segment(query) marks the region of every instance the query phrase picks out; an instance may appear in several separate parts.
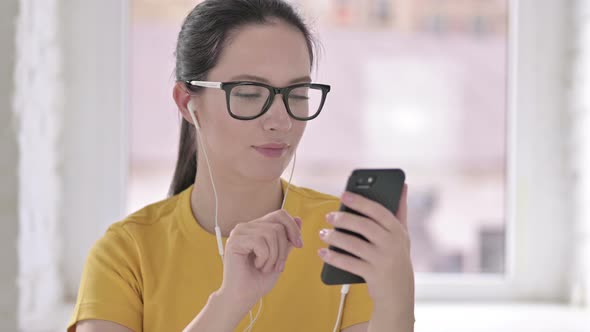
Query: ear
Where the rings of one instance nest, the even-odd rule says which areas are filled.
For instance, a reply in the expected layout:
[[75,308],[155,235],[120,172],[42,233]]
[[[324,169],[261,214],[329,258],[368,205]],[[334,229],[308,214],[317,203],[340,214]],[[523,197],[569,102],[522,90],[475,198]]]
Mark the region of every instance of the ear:
[[[187,89],[183,82],[176,82],[176,83],[173,89],[173,98],[181,114],[186,121],[194,125],[193,121],[188,109],[188,104],[193,96]],[[195,116],[198,122],[200,120],[195,108],[195,102],[193,101],[192,105],[195,112]]]

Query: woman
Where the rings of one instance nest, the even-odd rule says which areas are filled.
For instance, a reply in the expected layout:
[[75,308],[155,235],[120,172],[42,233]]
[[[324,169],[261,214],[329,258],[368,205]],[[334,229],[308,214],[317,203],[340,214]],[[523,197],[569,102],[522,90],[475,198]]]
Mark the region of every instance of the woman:
[[[294,156],[307,122],[319,114],[329,91],[329,86],[311,83],[310,75],[314,56],[313,39],[308,29],[291,7],[281,0],[208,0],[195,7],[185,20],[178,38],[174,99],[183,117],[178,160],[169,198],[149,206],[112,225],[91,250],[84,269],[76,307],[69,325],[69,331],[242,331],[255,325],[256,331],[330,331],[336,322],[335,330],[350,332],[413,331],[414,287],[405,212],[405,188],[397,218],[378,204],[349,193],[343,195],[342,202],[373,220],[338,212],[341,199],[289,184],[280,177]],[[319,274],[324,262],[362,276],[368,283],[351,285],[339,321],[340,288],[322,284]],[[363,234],[371,243],[331,230],[334,225]],[[325,249],[330,243],[358,255],[358,259]],[[252,311],[258,312],[257,319],[252,318]]]

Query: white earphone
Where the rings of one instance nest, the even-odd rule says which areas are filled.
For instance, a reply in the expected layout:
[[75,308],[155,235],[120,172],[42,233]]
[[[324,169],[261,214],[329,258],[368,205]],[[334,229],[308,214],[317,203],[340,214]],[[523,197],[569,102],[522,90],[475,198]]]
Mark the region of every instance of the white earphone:
[[[188,110],[195,126],[197,134],[197,136],[195,136],[197,147],[199,143],[207,164],[209,176],[214,193],[215,203],[215,230],[219,254],[223,263],[224,250],[221,233],[218,223],[218,212],[219,206],[218,201],[218,197],[207,153],[202,142],[201,129],[199,124],[195,115],[195,111],[192,104],[192,100],[190,100],[187,105]],[[336,332],[338,328],[342,314],[343,306],[346,296],[349,290],[350,285],[344,284],[341,289],[341,299],[337,319],[333,331]],[[296,152],[295,150],[291,172],[281,207],[283,210],[286,200],[293,175],[296,162]],[[244,331],[250,332],[262,309],[262,298],[261,298],[259,307],[256,316],[252,319],[252,311],[250,311],[250,324]]]

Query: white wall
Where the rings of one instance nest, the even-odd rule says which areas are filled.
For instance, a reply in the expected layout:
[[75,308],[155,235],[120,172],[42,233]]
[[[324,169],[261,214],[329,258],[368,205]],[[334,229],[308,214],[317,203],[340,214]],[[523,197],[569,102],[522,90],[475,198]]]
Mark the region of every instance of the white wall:
[[516,114],[513,134],[514,162],[516,187],[509,203],[513,208],[514,225],[511,230],[513,244],[515,281],[522,297],[537,300],[566,302],[568,293],[568,269],[570,265],[571,248],[568,244],[568,236],[572,226],[570,201],[566,195],[568,182],[567,178],[566,119],[563,111],[566,104],[566,85],[568,57],[567,51],[569,32],[567,18],[571,9],[571,3],[567,1],[549,0],[519,0],[518,5],[518,35],[512,38],[516,59],[512,69],[515,76],[512,105]]
[[568,147],[570,151],[570,183],[573,200],[572,209],[575,226],[572,230],[571,238],[572,246],[576,254],[571,261],[575,263],[571,270],[573,287],[572,288],[572,302],[590,307],[590,168],[590,15],[590,3],[586,0],[575,0],[572,12],[571,45],[568,50],[572,57],[573,62],[570,68],[569,80],[570,84],[569,97],[570,101],[567,113],[569,134],[568,141]]
[[2,156],[0,160],[0,254],[0,331],[17,331],[17,314],[18,292],[16,283],[18,270],[17,241],[18,219],[18,192],[17,171],[18,153],[16,133],[12,110],[12,94],[14,89],[13,76],[15,64],[15,45],[16,17],[19,6],[18,0],[1,0],[0,5],[0,40],[3,50],[0,59],[0,149]]
[[[58,138],[62,123],[61,119],[63,107],[63,81],[62,76],[61,37],[58,32],[59,20],[59,0],[20,0],[16,31],[16,56],[14,100],[13,106],[18,132],[17,136],[19,149],[18,158],[18,175],[19,220],[18,243],[19,271],[18,278],[19,299],[18,308],[19,326],[22,328],[31,326],[32,322],[44,321],[57,306],[61,305],[63,296],[60,272],[60,248],[61,240],[59,214],[59,204],[61,197],[61,184],[59,170]],[[44,331],[45,327],[37,331]]]
[[2,0],[0,4],[0,39],[4,48],[0,60],[0,146],[2,153],[0,160],[0,246],[1,267],[0,272],[0,331],[54,331],[65,327],[64,301],[72,301],[77,292],[83,263],[90,247],[111,223],[122,217],[125,194],[126,158],[126,75],[127,1],[112,0],[108,1]]
[[63,197],[61,211],[63,226],[63,274],[67,299],[72,302],[77,293],[83,264],[91,246],[104,232],[109,225],[123,217],[126,196],[127,154],[127,69],[127,37],[128,1],[114,0],[98,0],[88,1],[64,0],[62,6],[62,33],[64,40],[65,88],[65,99],[62,147]]

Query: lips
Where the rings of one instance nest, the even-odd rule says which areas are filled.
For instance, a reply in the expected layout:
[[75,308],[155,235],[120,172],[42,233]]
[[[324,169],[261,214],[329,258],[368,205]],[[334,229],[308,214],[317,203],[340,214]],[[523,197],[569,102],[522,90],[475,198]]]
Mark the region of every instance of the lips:
[[272,144],[267,144],[258,146],[254,146],[255,148],[270,149],[284,149],[288,147],[288,145],[283,143],[270,143]]
[[271,144],[266,144],[258,146],[253,146],[254,149],[266,157],[275,158],[282,157],[285,153],[289,147],[289,145],[282,143],[269,143]]

